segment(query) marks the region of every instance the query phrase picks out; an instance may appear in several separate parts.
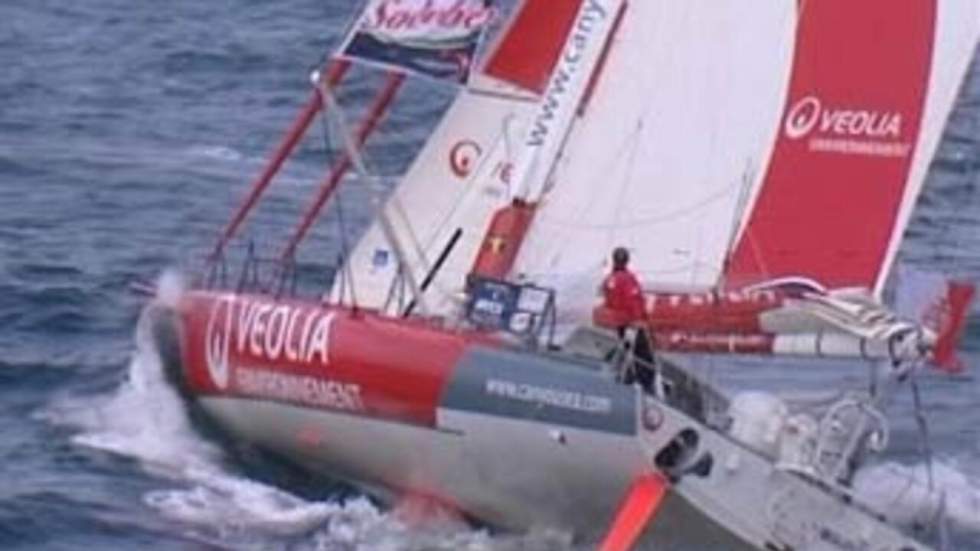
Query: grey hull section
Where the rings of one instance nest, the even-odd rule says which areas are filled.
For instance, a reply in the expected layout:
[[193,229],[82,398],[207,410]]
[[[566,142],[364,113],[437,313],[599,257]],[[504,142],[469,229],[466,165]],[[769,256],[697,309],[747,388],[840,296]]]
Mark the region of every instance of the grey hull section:
[[541,424],[590,430],[606,434],[632,437],[637,434],[637,415],[638,389],[616,383],[611,373],[604,370],[602,364],[575,360],[565,357],[474,346],[462,357],[441,400],[441,407],[446,410],[476,413],[522,421],[533,421]]
[[861,550],[866,551],[924,551],[930,548],[903,533],[882,515],[863,506],[841,486],[833,485],[814,477],[783,466],[732,439],[726,434],[710,429],[675,410],[663,408],[663,423],[654,434],[644,436],[654,449],[660,449],[663,438],[687,432],[689,446],[687,463],[696,467],[681,475],[672,492],[699,512],[760,549],[783,551]]
[[[438,430],[262,401],[209,397],[198,401],[209,416],[238,437],[278,453],[314,471],[349,480],[383,500],[394,500],[401,492],[419,492],[453,499],[462,511],[489,524],[515,530],[554,529],[572,532],[585,541],[596,541],[605,530],[634,473],[644,470],[644,453],[633,437],[448,410],[439,411],[440,421],[458,428],[451,430]],[[660,549],[750,549],[680,499],[670,496],[659,516],[644,534],[643,546]]]

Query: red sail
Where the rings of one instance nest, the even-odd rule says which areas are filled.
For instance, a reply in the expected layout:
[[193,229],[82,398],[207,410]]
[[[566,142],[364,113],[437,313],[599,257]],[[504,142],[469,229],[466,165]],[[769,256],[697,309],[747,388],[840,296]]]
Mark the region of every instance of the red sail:
[[900,208],[918,138],[930,72],[936,21],[936,0],[909,0],[898,5],[891,0],[821,0],[803,4],[788,98],[770,164],[750,218],[737,243],[725,280],[733,288],[780,276],[807,276],[829,287],[852,286],[873,287],[880,272]]
[[484,69],[486,74],[540,94],[544,91],[582,2],[578,0],[526,0],[512,21],[506,33],[496,46]]

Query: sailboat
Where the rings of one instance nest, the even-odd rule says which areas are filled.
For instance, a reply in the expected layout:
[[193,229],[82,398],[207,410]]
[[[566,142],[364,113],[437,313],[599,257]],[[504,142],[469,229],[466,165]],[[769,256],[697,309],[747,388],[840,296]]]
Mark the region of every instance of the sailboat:
[[[895,385],[927,364],[955,368],[955,344],[973,288],[933,277],[901,316],[881,303],[900,241],[980,34],[980,5],[971,0],[914,0],[900,10],[886,0],[721,1],[525,0],[511,10],[497,37],[480,47],[502,8],[484,0],[370,0],[326,68],[314,74],[311,98],[223,233],[195,285],[174,300],[152,300],[145,310],[171,379],[212,424],[315,471],[344,478],[383,500],[409,495],[429,497],[488,525],[513,530],[556,528],[612,551],[646,541],[704,549],[927,549],[942,545],[943,529],[913,531],[861,500],[851,486],[856,472],[888,444],[887,393],[879,387],[803,401],[757,391],[730,396],[686,367],[686,353],[838,356],[874,366],[875,380]],[[267,278],[250,250],[239,278],[227,278],[228,248],[282,163],[319,112],[326,112],[344,147]],[[383,200],[362,149],[409,74],[459,85],[456,98],[395,190]],[[375,217],[326,290],[311,298],[294,293],[295,253],[326,201],[351,169],[374,198]],[[596,294],[616,245],[632,250],[635,270],[648,287],[645,312],[620,337]],[[353,129],[334,95],[352,64],[364,62],[385,71],[385,82]],[[933,526],[944,515],[941,498],[922,521]],[[628,374],[644,369],[653,374],[651,384],[636,384]]]

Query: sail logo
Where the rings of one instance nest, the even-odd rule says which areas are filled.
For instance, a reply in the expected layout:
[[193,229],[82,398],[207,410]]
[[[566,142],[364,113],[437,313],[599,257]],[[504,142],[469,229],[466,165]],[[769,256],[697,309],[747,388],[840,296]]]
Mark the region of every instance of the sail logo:
[[787,113],[783,130],[790,140],[808,139],[809,150],[835,153],[895,157],[907,156],[911,147],[903,138],[903,118],[901,113],[860,109],[850,109],[827,107],[817,96],[809,95],[798,100]]
[[464,179],[470,175],[476,163],[482,154],[482,149],[479,144],[469,139],[465,139],[458,142],[450,149],[449,156],[449,165],[452,172],[457,178]]
[[812,96],[808,96],[799,101],[790,111],[786,119],[785,129],[787,136],[793,139],[798,139],[810,133],[819,121],[821,112],[821,102],[816,98]]
[[215,303],[209,317],[205,341],[205,358],[210,378],[219,389],[227,388],[230,377],[232,355],[271,362],[282,361],[325,365],[329,364],[330,337],[335,316],[334,312],[313,308],[304,308],[288,305],[238,299],[233,295],[225,295]]

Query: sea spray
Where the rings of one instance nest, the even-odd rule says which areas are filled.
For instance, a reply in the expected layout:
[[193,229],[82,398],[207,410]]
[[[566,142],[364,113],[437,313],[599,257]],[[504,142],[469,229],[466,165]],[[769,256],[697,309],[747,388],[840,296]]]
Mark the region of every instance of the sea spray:
[[[173,269],[168,269],[161,274],[157,281],[156,290],[157,288],[156,300],[163,305],[175,308],[181,296],[187,289],[187,280],[185,275],[180,271]],[[137,345],[140,345],[140,338],[137,334]]]

